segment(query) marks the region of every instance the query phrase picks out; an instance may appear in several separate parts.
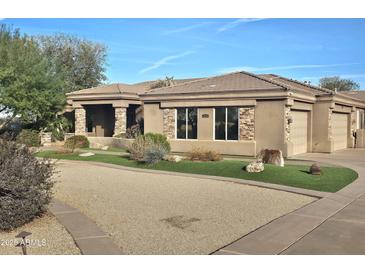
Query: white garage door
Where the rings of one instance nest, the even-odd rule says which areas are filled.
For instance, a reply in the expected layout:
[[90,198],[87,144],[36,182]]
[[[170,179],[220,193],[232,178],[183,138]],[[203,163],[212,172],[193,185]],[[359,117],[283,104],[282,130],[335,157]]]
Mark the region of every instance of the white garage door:
[[293,144],[293,154],[307,153],[308,149],[308,112],[300,111],[292,111],[291,114],[293,119],[293,123],[291,124],[290,137]]
[[332,134],[334,142],[334,150],[344,149],[347,148],[348,127],[348,115],[346,114],[337,113],[333,113],[332,118]]

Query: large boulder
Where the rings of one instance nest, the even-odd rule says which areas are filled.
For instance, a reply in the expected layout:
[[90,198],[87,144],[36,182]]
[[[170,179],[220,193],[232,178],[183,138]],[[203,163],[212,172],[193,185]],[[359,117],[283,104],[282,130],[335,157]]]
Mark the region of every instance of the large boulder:
[[254,161],[254,162],[249,163],[245,168],[246,171],[250,173],[256,173],[264,171],[264,165],[263,163],[258,161]]
[[180,162],[183,158],[181,156],[175,155],[166,155],[163,159],[163,160],[171,162]]
[[258,156],[258,160],[264,162],[262,163],[272,164],[274,165],[283,167],[284,166],[284,162],[283,155],[281,150],[269,149],[262,149]]

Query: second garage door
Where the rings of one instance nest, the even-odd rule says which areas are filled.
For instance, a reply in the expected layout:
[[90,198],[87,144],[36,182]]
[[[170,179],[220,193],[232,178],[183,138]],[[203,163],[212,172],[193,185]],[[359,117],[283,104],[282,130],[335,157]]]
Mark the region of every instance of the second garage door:
[[337,113],[333,113],[332,118],[332,134],[334,142],[334,150],[344,149],[347,148],[348,130],[348,116],[347,114]]
[[293,119],[293,123],[291,124],[290,137],[293,144],[293,154],[307,153],[308,149],[308,112],[302,111],[292,111],[291,114]]

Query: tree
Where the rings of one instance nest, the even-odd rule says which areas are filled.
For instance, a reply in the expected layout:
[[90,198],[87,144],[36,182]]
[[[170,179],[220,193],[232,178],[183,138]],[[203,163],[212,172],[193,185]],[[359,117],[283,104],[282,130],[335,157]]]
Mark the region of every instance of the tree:
[[322,88],[326,88],[335,91],[345,91],[356,90],[360,88],[360,85],[354,81],[350,79],[342,79],[338,76],[333,76],[335,77],[326,77],[319,79],[319,83]]
[[3,24],[0,27],[0,117],[3,117],[0,126],[0,131],[4,130],[15,118],[25,124],[31,125],[32,128],[42,129],[57,118],[57,113],[64,109],[65,101],[65,97],[62,83],[62,79],[57,72],[55,65],[44,56],[36,41],[32,38],[25,35],[21,35],[19,30],[15,30]]
[[64,34],[59,34],[52,36],[40,36],[36,38],[44,54],[56,65],[57,73],[63,75],[64,85],[66,92],[68,92],[97,86],[101,84],[107,79],[105,75],[106,57],[106,48],[103,44],[96,43],[73,36]]
[[164,80],[162,80],[160,79],[151,84],[150,89],[154,89],[159,88],[166,87],[174,85],[174,83],[173,78],[175,77],[170,77],[166,76]]

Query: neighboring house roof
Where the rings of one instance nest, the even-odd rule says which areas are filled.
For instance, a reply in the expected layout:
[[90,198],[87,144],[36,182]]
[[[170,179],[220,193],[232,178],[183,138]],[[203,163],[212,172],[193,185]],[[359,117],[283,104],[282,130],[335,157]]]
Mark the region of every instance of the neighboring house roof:
[[164,94],[187,93],[213,92],[236,91],[245,91],[268,90],[287,90],[288,88],[284,85],[271,81],[260,76],[245,72],[236,72],[233,73],[200,79],[186,82],[179,84],[167,87],[157,88],[152,90],[146,94],[143,94],[146,96],[151,95]]
[[330,90],[316,86],[304,83],[303,83],[299,81],[287,78],[278,75],[272,74],[261,74],[260,76],[270,80],[273,81],[286,85],[291,89],[295,91],[298,91],[313,94],[311,95],[333,94],[334,92]]
[[343,91],[339,93],[342,94],[343,94],[353,98],[358,99],[364,101],[365,101],[365,90],[359,90],[355,91]]

